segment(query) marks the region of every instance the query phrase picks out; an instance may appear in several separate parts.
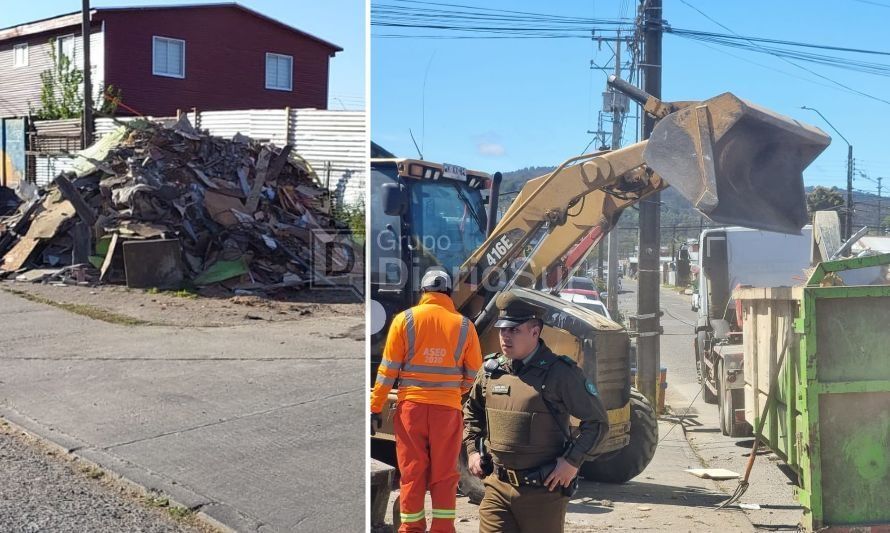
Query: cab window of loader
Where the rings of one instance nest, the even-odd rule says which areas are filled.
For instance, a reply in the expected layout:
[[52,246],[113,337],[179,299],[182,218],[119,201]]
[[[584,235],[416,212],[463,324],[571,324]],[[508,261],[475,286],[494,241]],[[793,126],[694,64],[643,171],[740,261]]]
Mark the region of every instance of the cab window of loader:
[[485,240],[484,217],[484,208],[479,191],[459,183],[442,180],[440,181],[419,181],[413,185],[411,196],[412,204],[411,208],[414,233],[418,246],[421,270],[437,264],[442,266],[453,273]]

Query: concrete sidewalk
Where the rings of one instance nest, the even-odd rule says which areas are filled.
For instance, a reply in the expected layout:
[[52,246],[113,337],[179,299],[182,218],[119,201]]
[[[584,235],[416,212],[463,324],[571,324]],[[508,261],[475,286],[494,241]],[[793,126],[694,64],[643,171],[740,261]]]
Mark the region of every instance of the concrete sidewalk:
[[359,531],[364,529],[365,443],[364,404],[366,397],[364,343],[342,334],[362,328],[363,317],[323,318],[222,328],[125,327],[93,320],[0,292],[0,318],[4,322],[0,359],[0,416],[144,487],[164,492],[182,505],[192,508],[237,531]]

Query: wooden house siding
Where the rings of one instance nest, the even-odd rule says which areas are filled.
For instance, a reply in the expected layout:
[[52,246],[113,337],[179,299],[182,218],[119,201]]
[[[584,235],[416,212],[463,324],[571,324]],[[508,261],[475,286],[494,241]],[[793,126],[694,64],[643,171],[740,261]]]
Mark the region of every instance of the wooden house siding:
[[[105,24],[107,82],[121,88],[123,103],[142,114],[158,116],[172,115],[179,109],[227,110],[282,107],[327,109],[329,59],[336,50],[322,42],[235,7],[220,6],[177,9],[100,10],[95,17]],[[185,75],[183,79],[152,75],[152,36],[173,38],[185,41]],[[265,89],[265,56],[269,52],[293,56],[293,91]],[[118,109],[118,113],[127,114],[126,110]]]
[[[40,78],[42,72],[51,68],[48,41],[52,38],[75,34],[75,56],[78,63],[82,62],[83,54],[83,44],[80,34],[81,29],[79,25],[36,34],[0,41],[0,117],[26,116],[29,112],[29,105],[36,110],[41,106],[40,97],[42,84]],[[91,29],[91,59],[93,82],[97,93],[101,89],[104,79],[104,51],[103,36],[100,24],[94,24]],[[21,67],[13,67],[15,45],[28,43],[28,65]]]

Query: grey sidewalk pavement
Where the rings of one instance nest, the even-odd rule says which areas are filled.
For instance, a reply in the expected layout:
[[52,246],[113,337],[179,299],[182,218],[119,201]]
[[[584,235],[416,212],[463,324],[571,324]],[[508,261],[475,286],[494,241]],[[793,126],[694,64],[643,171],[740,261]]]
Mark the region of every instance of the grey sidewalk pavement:
[[0,318],[4,325],[0,347],[0,416],[150,489],[156,489],[238,531],[362,531],[364,527],[365,439],[363,418],[366,395],[364,343],[342,335],[348,329],[362,327],[364,317],[312,318],[297,321],[222,328],[126,327],[97,321],[0,292]]

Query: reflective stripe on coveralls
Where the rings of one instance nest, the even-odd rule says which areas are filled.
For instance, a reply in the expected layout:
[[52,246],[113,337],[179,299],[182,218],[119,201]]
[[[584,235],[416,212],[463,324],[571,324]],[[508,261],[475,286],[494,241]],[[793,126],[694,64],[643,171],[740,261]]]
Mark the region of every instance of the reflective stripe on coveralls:
[[425,519],[425,511],[421,511],[417,513],[408,514],[404,513],[400,513],[401,522],[409,523],[419,521]]
[[[401,372],[413,372],[446,376],[462,376],[463,382],[467,380],[466,371],[457,366],[463,353],[469,328],[469,320],[463,316],[457,344],[454,354],[454,367],[442,367],[431,365],[424,365],[414,364],[416,336],[415,325],[412,309],[407,309],[405,313],[406,332],[408,349],[405,359],[400,369]],[[421,376],[413,376],[409,378],[402,378],[399,386],[408,386],[442,388],[461,388],[461,381],[441,381]],[[382,364],[389,368],[396,368],[395,364],[385,360]]]

